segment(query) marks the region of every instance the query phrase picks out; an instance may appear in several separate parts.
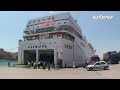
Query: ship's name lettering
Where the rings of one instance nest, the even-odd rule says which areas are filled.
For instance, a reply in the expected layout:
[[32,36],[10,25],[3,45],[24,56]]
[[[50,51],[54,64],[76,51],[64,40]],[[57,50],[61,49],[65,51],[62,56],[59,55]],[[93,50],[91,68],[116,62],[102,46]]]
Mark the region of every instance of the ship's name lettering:
[[35,45],[31,46],[33,45],[29,46],[27,47],[29,48],[34,48],[32,47],[37,48],[47,48],[47,45],[45,44],[41,45]]

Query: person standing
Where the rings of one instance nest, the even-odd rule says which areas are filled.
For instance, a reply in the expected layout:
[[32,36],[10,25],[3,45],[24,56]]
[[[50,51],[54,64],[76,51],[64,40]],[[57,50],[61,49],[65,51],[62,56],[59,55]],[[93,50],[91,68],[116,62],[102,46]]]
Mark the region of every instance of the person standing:
[[40,68],[40,64],[41,62],[39,60],[38,65],[38,70]]
[[35,60],[33,64],[34,70],[36,67],[36,65]]
[[31,62],[27,61],[28,65],[27,64],[27,68],[30,68],[30,63]]
[[48,62],[47,66],[48,64],[48,70],[50,70],[50,63]]
[[8,67],[10,67],[10,61],[8,61]]
[[62,60],[60,58],[60,69],[62,69]]
[[31,61],[31,65],[33,68],[33,61]]
[[65,64],[65,69],[66,67],[66,62]]
[[46,67],[46,62],[43,62],[43,68],[45,71]]
[[53,67],[55,70],[55,63],[53,61]]

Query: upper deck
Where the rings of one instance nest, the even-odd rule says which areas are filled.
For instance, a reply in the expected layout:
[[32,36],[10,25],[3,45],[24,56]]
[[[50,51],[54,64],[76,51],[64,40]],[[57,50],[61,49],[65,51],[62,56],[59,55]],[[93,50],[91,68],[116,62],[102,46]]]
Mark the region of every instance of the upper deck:
[[82,31],[78,25],[77,24],[77,23],[72,17],[69,13],[61,13],[63,14],[58,14],[50,16],[42,17],[44,18],[39,18],[31,20],[28,21],[26,28],[24,32],[24,33],[28,35],[29,34],[41,33],[48,32],[53,32],[51,31],[55,32],[53,31],[58,30],[58,28],[65,27],[72,27],[73,29],[73,31],[71,32],[78,34],[78,36],[81,35],[82,37]]

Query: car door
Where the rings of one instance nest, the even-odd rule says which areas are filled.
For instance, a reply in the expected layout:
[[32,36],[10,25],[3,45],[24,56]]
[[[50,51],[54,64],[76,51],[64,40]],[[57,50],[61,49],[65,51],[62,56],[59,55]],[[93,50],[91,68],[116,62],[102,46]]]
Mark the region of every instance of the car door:
[[105,62],[101,62],[101,67],[99,68],[103,69],[104,69],[104,68],[106,64]]
[[94,69],[100,69],[100,62],[98,62],[94,64]]

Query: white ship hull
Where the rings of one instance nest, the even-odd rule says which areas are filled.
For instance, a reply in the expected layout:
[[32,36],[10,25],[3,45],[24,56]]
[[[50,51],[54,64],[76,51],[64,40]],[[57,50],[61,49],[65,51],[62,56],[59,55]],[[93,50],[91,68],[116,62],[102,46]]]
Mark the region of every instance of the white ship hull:
[[[28,40],[20,41],[19,41],[18,58],[18,63],[21,64],[26,64],[27,60],[25,60],[25,57],[31,57],[29,56],[25,56],[25,52],[28,51],[34,51],[35,53],[35,58],[34,58],[37,63],[41,58],[41,52],[47,51],[51,51],[53,53],[54,57],[55,58],[52,58],[54,62],[56,67],[57,67],[57,63],[58,59],[61,59],[62,61],[62,66],[65,67],[65,66],[68,67],[75,67],[82,66],[84,65],[86,60],[90,60],[90,57],[94,55],[95,54],[95,50],[91,49],[88,45],[89,44],[86,44],[85,40],[82,40],[85,38],[82,39],[73,33],[71,32],[73,30],[73,28],[67,28],[69,29],[67,32],[66,30],[62,30],[53,32],[50,32],[46,34],[45,33],[41,34],[42,35],[44,35],[44,38],[41,39]],[[47,35],[48,34],[53,34],[53,37],[51,38],[45,38]],[[67,35],[71,37],[71,39],[65,39],[67,38],[62,36],[65,35]],[[69,25],[63,25],[67,27],[72,27],[73,25],[69,23]],[[37,35],[38,34],[33,34],[33,36]],[[29,34],[28,36],[24,36],[26,37],[30,36]],[[81,33],[81,32],[82,31],[78,32]],[[70,31],[69,32],[70,29],[71,31]],[[39,37],[40,38],[40,34]],[[72,26],[69,26],[70,25]]]

